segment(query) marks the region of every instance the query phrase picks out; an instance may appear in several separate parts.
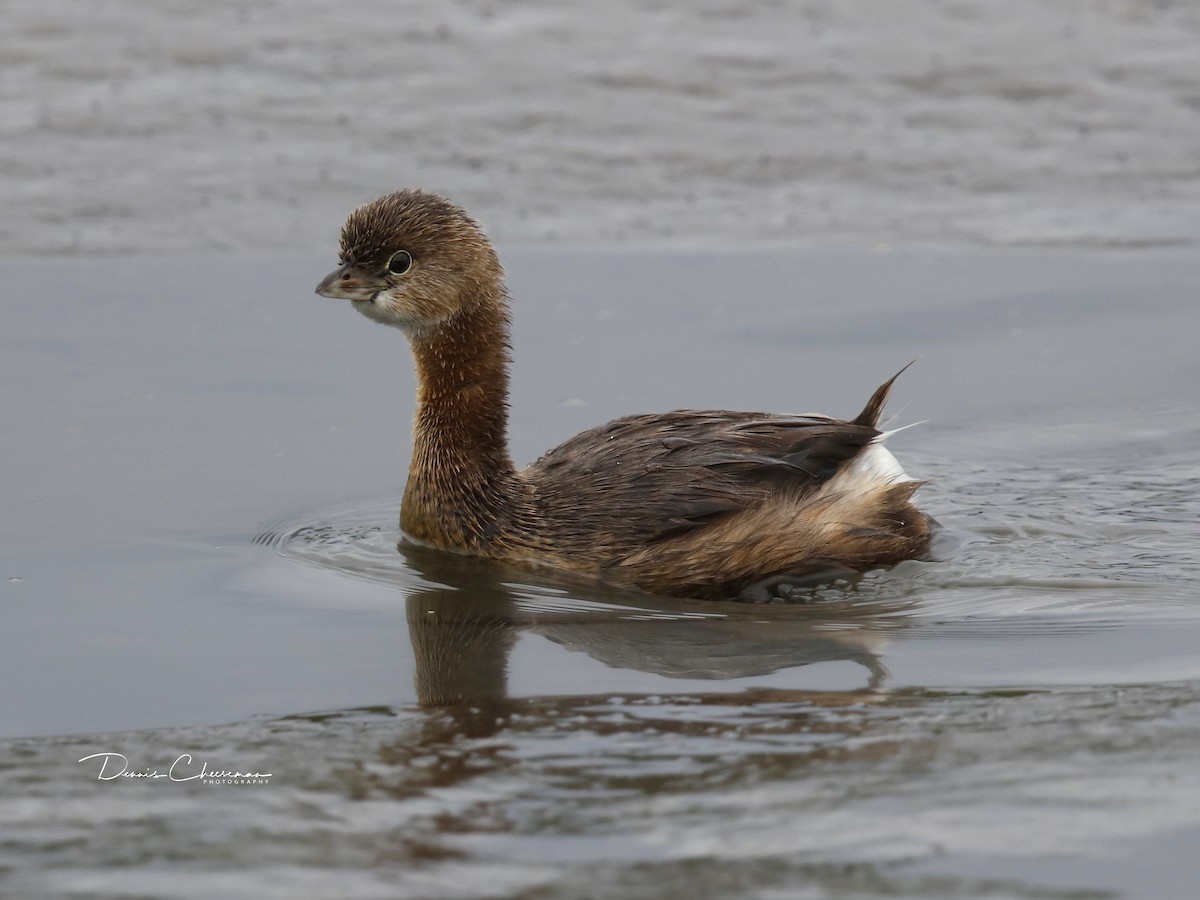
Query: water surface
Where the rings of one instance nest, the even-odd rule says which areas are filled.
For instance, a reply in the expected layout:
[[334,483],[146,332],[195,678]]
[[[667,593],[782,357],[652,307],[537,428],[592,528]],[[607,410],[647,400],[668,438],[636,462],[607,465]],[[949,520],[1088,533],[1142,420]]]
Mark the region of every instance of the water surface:
[[[0,885],[17,896],[658,897],[664,896],[1191,897],[1200,824],[1200,632],[1196,465],[1200,270],[1188,255],[1026,252],[525,253],[506,253],[516,302],[513,447],[522,462],[582,428],[622,413],[695,405],[853,414],[882,379],[918,356],[894,392],[892,425],[920,423],[891,440],[943,527],[936,557],[775,606],[666,600],[394,546],[414,386],[402,337],[310,292],[331,261],[307,257],[127,259],[3,263],[4,284],[25,302],[7,305],[0,345],[4,613],[0,642]],[[266,785],[97,777],[99,752],[123,753],[132,771],[222,769],[271,774]]]
[[82,4],[10,0],[3,5],[9,40],[0,60],[0,130],[7,158],[0,168],[0,252],[45,254],[325,248],[350,207],[399,186],[417,185],[450,193],[505,241],[708,247],[918,241],[997,246],[1195,247],[1200,210],[1200,15],[1191,0],[1009,0],[1001,4],[856,0],[787,2],[616,0],[600,5],[480,0],[342,0],[335,16],[323,0],[187,0]]

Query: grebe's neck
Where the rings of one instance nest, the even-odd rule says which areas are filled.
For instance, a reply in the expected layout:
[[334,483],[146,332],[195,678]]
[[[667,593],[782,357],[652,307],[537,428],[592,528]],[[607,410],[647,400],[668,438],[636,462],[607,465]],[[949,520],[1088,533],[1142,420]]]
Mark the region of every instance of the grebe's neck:
[[507,301],[500,285],[467,300],[452,319],[436,328],[409,336],[419,378],[412,459],[401,512],[401,527],[412,539],[441,548],[482,552],[497,533],[512,525],[516,486],[515,470],[507,449],[509,330]]

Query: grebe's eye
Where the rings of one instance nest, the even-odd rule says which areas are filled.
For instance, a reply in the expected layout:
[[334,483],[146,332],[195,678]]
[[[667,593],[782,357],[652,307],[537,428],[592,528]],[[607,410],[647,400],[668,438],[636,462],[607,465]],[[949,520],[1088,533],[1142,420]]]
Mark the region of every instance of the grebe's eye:
[[407,251],[401,250],[394,253],[389,259],[387,266],[388,271],[398,275],[406,273],[411,267],[413,262],[412,255]]

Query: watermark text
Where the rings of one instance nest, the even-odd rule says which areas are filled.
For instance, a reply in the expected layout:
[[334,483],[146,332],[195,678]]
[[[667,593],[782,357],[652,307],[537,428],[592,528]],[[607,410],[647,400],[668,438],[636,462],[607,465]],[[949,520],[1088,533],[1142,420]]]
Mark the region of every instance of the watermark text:
[[204,784],[268,784],[272,774],[268,773],[210,769],[206,760],[200,762],[198,772],[192,755],[188,753],[180,754],[165,771],[145,767],[140,769],[130,766],[127,756],[116,752],[99,752],[84,757],[76,762],[83,763],[94,760],[100,760],[97,780],[104,781],[123,779],[155,780],[165,779],[169,782],[198,782]]

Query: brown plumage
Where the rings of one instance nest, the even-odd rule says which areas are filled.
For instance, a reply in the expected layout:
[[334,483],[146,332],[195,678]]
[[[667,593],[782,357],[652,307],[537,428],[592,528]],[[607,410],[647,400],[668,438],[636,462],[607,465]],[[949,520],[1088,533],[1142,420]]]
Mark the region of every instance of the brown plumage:
[[466,213],[435,194],[405,189],[354,209],[342,230],[341,266],[317,287],[318,294],[348,300],[368,318],[401,328],[409,337],[419,378],[413,456],[401,511],[401,527],[411,540],[447,550],[576,570],[659,593],[715,598],[732,596],[768,579],[848,569],[863,571],[925,554],[929,548],[930,520],[910,502],[918,483],[908,478],[882,444],[877,423],[894,378],[879,388],[854,420],[709,410],[632,416],[583,432],[518,472],[507,453],[509,313],[500,262],[484,234]]

